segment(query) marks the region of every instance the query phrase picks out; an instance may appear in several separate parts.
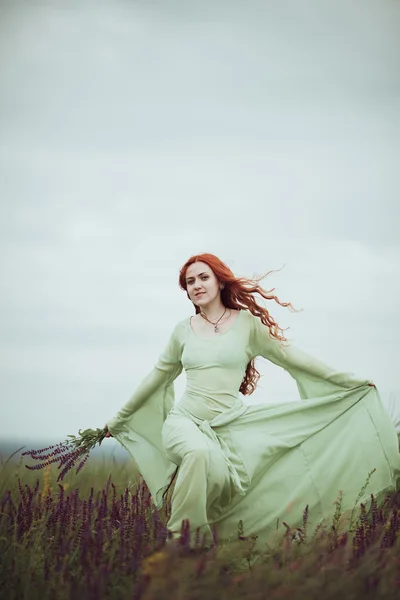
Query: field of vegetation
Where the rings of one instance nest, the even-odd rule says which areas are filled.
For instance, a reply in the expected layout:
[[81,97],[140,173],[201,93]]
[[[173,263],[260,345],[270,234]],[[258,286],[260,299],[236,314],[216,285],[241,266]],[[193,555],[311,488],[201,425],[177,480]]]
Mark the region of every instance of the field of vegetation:
[[164,546],[169,505],[161,512],[155,511],[148,491],[142,480],[126,488],[132,477],[132,463],[91,459],[78,475],[70,472],[62,484],[57,484],[57,469],[52,465],[37,471],[28,471],[18,455],[8,459],[2,457],[0,481],[1,502],[0,517],[0,597],[5,600],[86,600],[115,599],[134,600],[267,599],[284,598],[308,600],[325,599],[400,598],[400,491],[378,501],[372,495],[369,509],[361,504],[356,508],[354,522],[346,529],[341,526],[341,493],[337,496],[335,513],[329,525],[309,530],[308,513],[305,508],[302,527],[292,530],[287,526],[274,546],[258,544],[256,537],[245,538],[242,525],[239,521],[237,534],[230,543],[220,543],[215,530],[215,545],[209,551],[187,552],[187,529],[183,523],[181,552],[166,551]]

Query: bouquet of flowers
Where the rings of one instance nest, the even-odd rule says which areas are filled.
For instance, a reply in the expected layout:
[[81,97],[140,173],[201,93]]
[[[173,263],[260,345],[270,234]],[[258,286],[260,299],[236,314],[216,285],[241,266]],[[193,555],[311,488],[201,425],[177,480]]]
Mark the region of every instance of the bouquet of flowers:
[[109,437],[108,428],[107,427],[100,429],[87,429],[83,431],[79,430],[78,436],[68,435],[64,442],[41,449],[25,451],[21,456],[27,456],[36,461],[41,461],[34,465],[25,465],[27,469],[34,470],[41,469],[53,463],[58,463],[58,469],[62,469],[57,479],[57,482],[62,480],[68,472],[76,466],[76,474],[82,469],[88,459],[90,451],[98,444],[100,446],[105,437]]

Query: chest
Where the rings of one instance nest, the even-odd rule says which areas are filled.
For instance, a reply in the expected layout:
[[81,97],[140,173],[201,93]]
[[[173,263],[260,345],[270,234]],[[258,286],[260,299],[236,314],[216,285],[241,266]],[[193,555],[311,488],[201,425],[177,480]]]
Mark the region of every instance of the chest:
[[196,335],[189,325],[184,345],[181,359],[184,370],[195,369],[204,369],[215,368],[224,369],[232,371],[237,369],[241,370],[245,369],[249,361],[248,334],[243,328],[236,328],[228,331],[224,334],[216,335],[213,337],[203,338]]

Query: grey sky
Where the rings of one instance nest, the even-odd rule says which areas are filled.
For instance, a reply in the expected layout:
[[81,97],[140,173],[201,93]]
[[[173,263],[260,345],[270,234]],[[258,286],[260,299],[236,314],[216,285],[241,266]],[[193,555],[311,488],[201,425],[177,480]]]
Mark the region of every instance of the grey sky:
[[[375,380],[385,399],[393,391],[400,402],[398,333],[400,320],[399,211],[400,90],[399,49],[400,3],[394,0],[211,1],[29,1],[0,2],[0,143],[1,234],[0,345],[1,404],[0,437],[26,440],[46,435],[61,439],[81,427],[99,427],[117,411],[152,367],[176,322],[194,311],[177,283],[179,269],[191,254],[205,251],[217,254],[239,275],[251,276],[287,265],[263,283],[304,312],[293,314],[272,304],[270,310],[294,343],[331,364]],[[258,368],[265,375],[251,401],[298,397],[295,385],[288,375],[260,358]],[[184,375],[176,381],[177,399],[185,386]]]

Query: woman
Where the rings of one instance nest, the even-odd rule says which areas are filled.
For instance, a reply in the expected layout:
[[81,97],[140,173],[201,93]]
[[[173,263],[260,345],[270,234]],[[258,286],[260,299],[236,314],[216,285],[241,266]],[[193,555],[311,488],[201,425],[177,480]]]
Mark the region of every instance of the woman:
[[[311,527],[334,513],[334,502],[340,490],[344,492],[342,510],[351,509],[370,472],[376,469],[360,501],[368,501],[371,493],[377,494],[396,489],[396,481],[400,474],[400,457],[396,432],[373,383],[346,373],[338,372],[291,345],[282,345],[287,340],[267,309],[258,305],[254,297],[255,292],[284,306],[293,308],[290,303],[282,303],[259,286],[260,278],[253,281],[235,277],[232,271],[213,254],[199,254],[191,257],[180,270],[179,284],[195,307],[196,314],[177,323],[166,347],[153,369],[144,379],[128,402],[108,424],[108,430],[133,456],[158,508],[172,480],[175,484],[171,502],[171,513],[167,526],[175,540],[179,537],[183,520],[188,518],[191,533],[197,531],[209,543],[212,538],[211,528],[215,524],[220,540],[234,537],[241,519],[245,535],[256,534],[263,540],[277,529],[284,530],[282,520],[294,527],[301,524],[304,509],[308,504],[309,520]],[[260,376],[253,363],[256,356],[262,356],[288,371],[296,381],[302,402],[290,401],[247,406],[239,394],[251,395]],[[174,382],[184,367],[187,378],[187,387],[180,401],[174,406]]]

